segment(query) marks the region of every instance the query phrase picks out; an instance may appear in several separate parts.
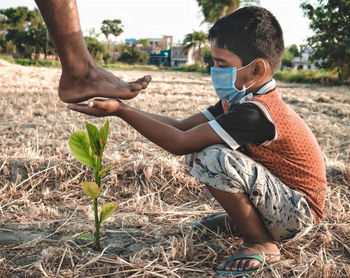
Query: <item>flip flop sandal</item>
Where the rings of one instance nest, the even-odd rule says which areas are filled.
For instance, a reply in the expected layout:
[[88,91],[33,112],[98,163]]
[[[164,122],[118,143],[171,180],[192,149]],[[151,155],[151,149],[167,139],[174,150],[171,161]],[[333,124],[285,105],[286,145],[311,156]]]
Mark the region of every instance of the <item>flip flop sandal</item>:
[[[219,233],[231,235],[232,234],[239,234],[239,230],[235,227],[233,231],[232,228],[227,226],[223,223],[221,223],[215,220],[215,217],[224,214],[228,214],[224,212],[217,212],[209,215],[205,217],[195,221],[192,224],[192,229],[195,230],[199,231],[203,233],[211,232],[219,234],[221,234]],[[215,230],[205,226],[200,222],[205,221],[210,222],[210,226],[215,228]]]
[[260,267],[256,269],[252,269],[240,271],[234,271],[218,270],[216,269],[214,270],[216,274],[224,276],[241,277],[252,277],[250,276],[262,270],[264,271],[269,269],[269,262],[265,260],[264,260],[262,256],[258,254],[243,254],[241,255],[229,255],[225,260],[226,264],[233,261],[237,260],[248,259],[254,259],[258,261],[262,264],[262,267]]

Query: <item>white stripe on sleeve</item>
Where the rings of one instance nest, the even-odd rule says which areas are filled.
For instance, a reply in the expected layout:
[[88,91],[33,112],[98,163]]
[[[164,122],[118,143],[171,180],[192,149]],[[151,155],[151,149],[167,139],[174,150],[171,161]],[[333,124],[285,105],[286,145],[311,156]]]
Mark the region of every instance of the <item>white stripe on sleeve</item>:
[[213,120],[216,118],[208,111],[210,110],[205,109],[207,110],[202,111],[202,112],[204,115],[208,120],[209,121]]
[[240,147],[240,145],[224,130],[219,124],[216,120],[212,120],[208,123],[220,137],[234,150]]

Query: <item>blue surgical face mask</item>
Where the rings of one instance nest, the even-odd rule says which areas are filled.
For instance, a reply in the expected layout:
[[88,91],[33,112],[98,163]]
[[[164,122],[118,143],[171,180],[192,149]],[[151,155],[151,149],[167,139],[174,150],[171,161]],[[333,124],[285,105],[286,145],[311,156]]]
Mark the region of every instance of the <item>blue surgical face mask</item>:
[[247,87],[243,86],[244,87],[240,90],[235,87],[235,84],[237,76],[237,71],[249,66],[254,60],[246,66],[239,68],[231,67],[227,68],[223,68],[211,67],[211,77],[213,85],[218,96],[222,100],[227,101],[228,104],[237,103],[246,95],[246,90],[256,83],[254,83]]

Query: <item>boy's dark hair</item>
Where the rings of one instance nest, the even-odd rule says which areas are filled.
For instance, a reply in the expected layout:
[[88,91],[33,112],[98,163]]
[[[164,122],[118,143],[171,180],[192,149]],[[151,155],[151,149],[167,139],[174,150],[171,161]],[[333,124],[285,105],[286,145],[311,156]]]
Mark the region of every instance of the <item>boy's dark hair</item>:
[[267,10],[261,7],[254,6],[242,7],[231,14],[218,20],[210,29],[208,37],[209,41],[216,40],[216,44],[218,47],[226,49],[232,52],[241,59],[243,66],[246,65],[257,58],[264,58],[270,63],[273,73],[279,68],[284,49],[283,32],[276,18]]

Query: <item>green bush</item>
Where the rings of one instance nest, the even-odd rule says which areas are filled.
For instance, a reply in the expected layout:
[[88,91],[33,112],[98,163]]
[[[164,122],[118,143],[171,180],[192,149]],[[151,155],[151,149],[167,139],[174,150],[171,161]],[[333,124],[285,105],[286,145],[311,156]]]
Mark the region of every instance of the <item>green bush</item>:
[[121,54],[118,60],[129,64],[146,64],[148,61],[149,57],[147,53],[146,52],[142,52],[139,48],[128,46],[130,45],[124,45],[122,48]]
[[113,64],[103,65],[102,65],[104,68],[118,70],[145,70],[152,71],[165,70],[168,68],[160,68],[154,65],[140,65],[138,64],[134,65],[123,63],[111,63]]
[[192,65],[184,65],[182,68],[185,70],[183,71],[194,72],[201,72],[202,70],[201,66],[197,63],[196,63]]
[[331,71],[325,71],[324,69],[314,70],[298,70],[294,69],[290,70],[285,69],[278,71],[274,75],[274,79],[282,81],[292,83],[316,84],[329,85],[338,85],[339,83],[336,73]]
[[106,50],[104,45],[97,39],[93,37],[90,37],[86,36],[84,38],[86,46],[90,54],[96,63],[102,62],[104,53],[106,53]]
[[34,59],[22,58],[20,59],[14,59],[15,63],[18,64],[25,66],[30,66],[47,67],[60,67],[61,65],[59,61],[53,60],[48,60]]
[[106,65],[110,64],[112,56],[110,52],[111,51],[106,51],[103,55],[102,59],[103,59],[105,65]]
[[11,56],[7,55],[0,55],[0,59],[2,59],[10,63],[15,63],[15,59]]

